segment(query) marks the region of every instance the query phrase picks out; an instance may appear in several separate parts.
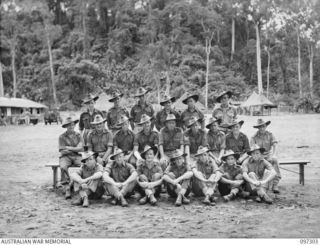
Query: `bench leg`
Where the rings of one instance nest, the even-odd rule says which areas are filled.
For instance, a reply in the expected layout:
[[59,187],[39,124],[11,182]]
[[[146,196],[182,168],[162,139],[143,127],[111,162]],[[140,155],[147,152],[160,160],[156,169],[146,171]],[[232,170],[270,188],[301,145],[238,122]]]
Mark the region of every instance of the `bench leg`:
[[53,189],[56,190],[57,186],[57,168],[56,167],[52,167],[53,173]]
[[299,168],[300,178],[299,177],[300,181],[299,179],[300,184],[304,185],[304,164],[299,164]]

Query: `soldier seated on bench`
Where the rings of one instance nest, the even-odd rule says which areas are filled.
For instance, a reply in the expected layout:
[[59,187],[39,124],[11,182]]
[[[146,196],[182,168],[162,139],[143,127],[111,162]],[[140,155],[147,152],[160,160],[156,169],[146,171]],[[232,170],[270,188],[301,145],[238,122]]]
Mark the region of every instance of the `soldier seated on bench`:
[[257,193],[258,197],[256,199],[257,202],[261,202],[262,200],[269,204],[272,204],[272,200],[267,194],[267,190],[269,183],[276,177],[276,173],[273,167],[269,162],[265,160],[262,154],[265,152],[265,149],[260,147],[257,145],[253,145],[250,151],[246,152],[250,157],[246,159],[242,166],[243,176],[246,182],[246,190],[253,194]]
[[69,183],[69,177],[68,168],[72,166],[80,167],[81,163],[81,155],[78,153],[83,151],[83,140],[80,134],[74,131],[75,124],[80,120],[74,120],[70,117],[67,117],[65,121],[62,125],[63,128],[67,128],[66,132],[59,136],[59,153],[60,151],[59,163],[61,171],[61,184]]
[[[100,164],[96,162],[95,157],[95,153],[90,151],[83,153],[81,162],[84,163],[79,170],[71,175],[72,182],[75,192],[79,191],[80,198],[75,201],[71,203],[74,205],[81,205],[81,203],[83,207],[89,207],[89,199],[97,199],[102,197],[105,191],[102,180],[103,168]],[[67,189],[66,194],[70,194],[70,189]]]

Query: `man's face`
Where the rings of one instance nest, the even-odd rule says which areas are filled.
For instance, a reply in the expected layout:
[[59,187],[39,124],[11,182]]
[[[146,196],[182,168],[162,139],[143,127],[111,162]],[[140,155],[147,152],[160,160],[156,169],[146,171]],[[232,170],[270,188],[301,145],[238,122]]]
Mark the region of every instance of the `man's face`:
[[172,105],[171,99],[170,101],[169,101],[164,104],[164,108],[167,110],[170,110]]
[[75,124],[73,122],[71,123],[67,126],[67,130],[70,131],[74,131]]
[[176,122],[173,120],[169,121],[167,121],[166,124],[168,129],[170,130],[174,130],[175,126],[176,126]]
[[145,95],[141,95],[143,96],[139,96],[138,99],[140,103],[143,103],[145,100]]
[[147,151],[145,155],[146,161],[153,161],[154,157],[154,153],[152,149],[151,149]]
[[265,125],[263,125],[258,128],[259,132],[263,133],[264,132],[266,131],[266,127],[268,126]]
[[179,167],[183,165],[184,161],[184,159],[181,155],[181,157],[179,157],[175,159],[174,160],[175,164]]
[[151,127],[151,121],[148,121],[143,124],[143,129],[149,131]]
[[232,154],[230,157],[229,155],[226,159],[226,163],[229,165],[234,165],[236,163],[236,159]]
[[212,123],[210,128],[213,132],[217,132],[218,130],[218,124],[219,123],[215,122],[213,124]]
[[192,131],[198,131],[200,129],[200,125],[198,121],[194,123],[191,127]]
[[96,101],[92,100],[91,101],[87,103],[87,107],[89,110],[93,110],[94,108],[95,102]]
[[122,164],[124,161],[124,153],[121,153],[116,156],[115,157],[115,162],[118,164]]
[[223,104],[227,104],[229,99],[228,95],[223,95],[225,96],[221,97],[221,103]]
[[193,98],[189,98],[187,101],[188,108],[194,108],[195,104],[195,100]]
[[239,133],[240,132],[240,128],[241,128],[239,124],[237,124],[232,127],[232,132],[235,133]]
[[199,158],[200,162],[204,163],[207,162],[208,158],[208,153],[206,152],[204,153],[200,155],[199,154]]
[[96,162],[96,161],[94,157],[95,156],[90,156],[87,160],[86,158],[85,165],[89,168],[93,168],[95,166]]
[[129,125],[129,121],[127,121],[123,123],[122,126],[122,130],[126,131],[127,130],[128,130]]
[[252,158],[256,161],[261,159],[262,158],[262,154],[261,154],[260,150],[256,150],[254,151],[253,151],[251,155],[252,155]]
[[102,131],[104,128],[104,123],[100,123],[96,125],[95,128],[97,131]]
[[120,99],[121,98],[117,97],[113,100],[115,106],[118,106],[120,103]]

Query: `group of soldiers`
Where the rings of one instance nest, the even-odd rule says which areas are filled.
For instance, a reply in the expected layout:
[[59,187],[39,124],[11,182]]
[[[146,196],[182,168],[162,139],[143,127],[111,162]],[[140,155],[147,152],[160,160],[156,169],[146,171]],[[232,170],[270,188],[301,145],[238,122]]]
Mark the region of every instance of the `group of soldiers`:
[[[216,99],[218,104],[213,111],[212,116],[206,125],[204,114],[196,106],[199,96],[195,94],[188,94],[183,101],[187,108],[180,114],[174,107],[175,98],[165,94],[160,103],[163,109],[156,114],[151,104],[146,101],[146,94],[150,91],[140,87],[134,97],[139,98],[130,112],[120,104],[123,94],[119,91],[115,91],[109,101],[114,104],[105,117],[101,112],[94,108],[98,96],[89,95],[82,103],[88,108],[81,115],[79,120],[68,117],[62,125],[66,130],[59,138],[61,181],[66,187],[65,198],[71,198],[72,190],[80,196],[71,204],[89,207],[89,199],[101,198],[105,194],[112,196],[112,205],[128,206],[127,198],[136,192],[140,193],[139,203],[155,205],[162,192],[167,192],[169,196],[175,198],[175,206],[191,203],[188,198],[190,191],[195,196],[203,196],[203,203],[207,205],[215,205],[216,195],[218,191],[225,201],[230,201],[237,196],[246,198],[253,194],[257,202],[265,202],[271,204],[273,200],[267,195],[267,190],[271,189],[274,193],[279,193],[278,183],[281,178],[278,161],[275,156],[276,152],[276,140],[272,133],[266,130],[270,122],[259,119],[254,127],[258,130],[249,143],[248,137],[241,130],[244,120],[237,120],[237,110],[228,103],[232,95],[230,91],[221,93]],[[68,170],[72,166],[81,167],[70,175]],[[79,122],[79,133],[75,131],[75,125]]]

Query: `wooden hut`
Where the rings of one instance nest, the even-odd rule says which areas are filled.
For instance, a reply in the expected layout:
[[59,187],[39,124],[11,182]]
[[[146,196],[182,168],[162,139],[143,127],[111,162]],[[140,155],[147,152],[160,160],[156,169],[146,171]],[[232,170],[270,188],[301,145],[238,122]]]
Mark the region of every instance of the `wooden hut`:
[[265,111],[267,115],[271,115],[271,109],[276,107],[278,106],[274,104],[262,94],[258,94],[255,92],[253,92],[246,101],[241,104],[241,107],[244,108],[248,115],[265,115]]

